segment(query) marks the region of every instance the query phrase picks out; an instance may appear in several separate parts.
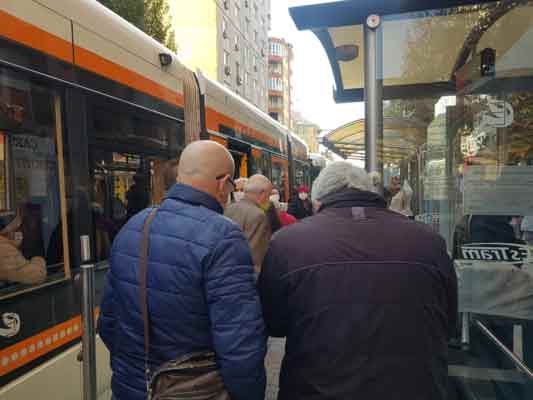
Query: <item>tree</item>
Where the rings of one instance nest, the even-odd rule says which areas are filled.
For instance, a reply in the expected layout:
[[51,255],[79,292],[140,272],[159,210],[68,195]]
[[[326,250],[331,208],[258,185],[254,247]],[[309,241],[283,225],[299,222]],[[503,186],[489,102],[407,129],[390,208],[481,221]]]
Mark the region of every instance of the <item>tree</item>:
[[169,10],[169,6],[167,0],[97,0],[102,4],[134,25],[175,52],[176,48],[175,37],[174,32],[171,28]]

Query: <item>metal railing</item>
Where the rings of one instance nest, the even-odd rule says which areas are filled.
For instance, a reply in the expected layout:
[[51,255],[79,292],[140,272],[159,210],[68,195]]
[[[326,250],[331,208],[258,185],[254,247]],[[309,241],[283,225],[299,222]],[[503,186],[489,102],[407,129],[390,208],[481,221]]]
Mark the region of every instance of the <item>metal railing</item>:
[[533,371],[512,351],[505,346],[490,330],[485,324],[478,320],[474,320],[475,325],[509,360],[521,371],[531,380],[533,380]]

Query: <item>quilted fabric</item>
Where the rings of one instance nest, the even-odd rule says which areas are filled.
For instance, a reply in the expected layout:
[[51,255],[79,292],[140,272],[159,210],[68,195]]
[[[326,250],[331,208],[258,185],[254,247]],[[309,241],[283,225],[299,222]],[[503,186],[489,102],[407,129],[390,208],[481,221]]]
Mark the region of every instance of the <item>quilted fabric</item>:
[[[266,348],[266,335],[253,273],[253,263],[248,245],[238,226],[222,215],[222,208],[214,198],[189,186],[177,184],[171,189],[158,211],[151,227],[148,269],[148,303],[151,325],[150,365],[153,370],[165,362],[189,353],[214,349],[225,385],[233,400],[264,399],[265,383],[264,359]],[[145,354],[142,316],[139,303],[139,254],[143,225],[150,210],[144,210],[128,221],[115,240],[110,260],[110,268],[102,302],[99,324],[100,334],[111,353],[112,381],[113,394],[119,400],[146,400],[146,381],[144,371]]]

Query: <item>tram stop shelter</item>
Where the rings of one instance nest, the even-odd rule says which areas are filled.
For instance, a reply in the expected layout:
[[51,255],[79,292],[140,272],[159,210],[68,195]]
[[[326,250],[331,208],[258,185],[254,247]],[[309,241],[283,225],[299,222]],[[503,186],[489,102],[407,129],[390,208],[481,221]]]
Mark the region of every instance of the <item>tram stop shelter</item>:
[[[398,175],[414,189],[413,209],[417,220],[428,224],[446,240],[460,277],[459,300],[462,322],[458,350],[451,347],[450,374],[458,383],[459,398],[494,399],[533,399],[533,242],[527,232],[533,229],[533,81],[533,0],[480,1],[442,0],[347,0],[291,8],[290,12],[298,29],[312,31],[320,42],[330,63],[335,83],[332,96],[338,103],[365,102],[365,118],[335,129],[324,137],[322,144],[346,159],[364,161],[368,171]],[[458,224],[465,219],[480,221],[493,228],[494,236],[482,243],[489,252],[476,245],[457,247],[453,240]],[[524,255],[515,263],[506,256],[513,249]],[[509,231],[510,222],[514,230],[506,239],[502,233]]]

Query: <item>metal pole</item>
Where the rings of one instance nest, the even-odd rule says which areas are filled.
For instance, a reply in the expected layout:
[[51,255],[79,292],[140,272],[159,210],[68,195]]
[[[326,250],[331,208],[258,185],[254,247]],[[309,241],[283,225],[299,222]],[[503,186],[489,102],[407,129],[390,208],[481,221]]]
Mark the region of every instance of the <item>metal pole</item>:
[[518,357],[501,342],[480,320],[475,320],[476,325],[496,346],[509,360],[531,380],[533,380],[533,371],[528,368],[519,357]]
[[462,312],[461,333],[461,345],[466,348],[470,345],[470,313],[466,312]]
[[365,154],[366,168],[368,172],[372,172],[376,171],[383,176],[383,98],[383,87],[381,73],[382,67],[381,63],[382,61],[379,28],[381,24],[381,18],[377,15],[370,15],[367,19],[364,31],[365,56]]
[[[83,325],[82,346],[83,368],[83,400],[96,400],[97,391],[96,382],[96,357],[95,328],[94,309],[95,297],[94,272],[95,264],[85,264],[81,266],[82,292],[82,313]],[[81,254],[83,262],[87,262],[91,259],[90,254],[90,241],[88,236],[81,236]]]

